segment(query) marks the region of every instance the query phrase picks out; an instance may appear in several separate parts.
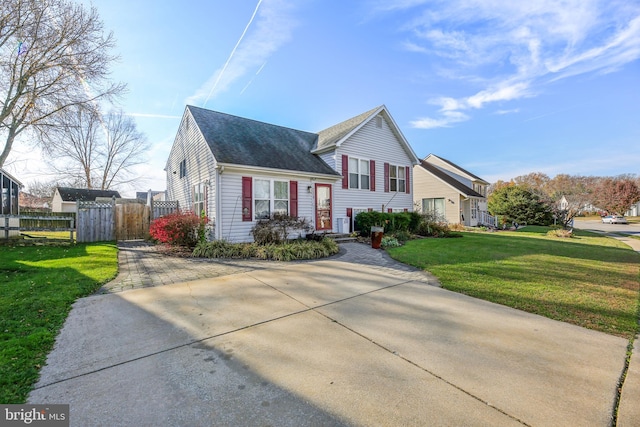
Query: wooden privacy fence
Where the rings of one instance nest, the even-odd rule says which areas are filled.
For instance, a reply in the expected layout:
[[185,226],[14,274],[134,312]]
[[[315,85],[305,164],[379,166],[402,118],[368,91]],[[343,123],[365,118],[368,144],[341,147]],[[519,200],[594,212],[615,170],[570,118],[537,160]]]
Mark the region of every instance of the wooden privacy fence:
[[77,242],[86,242],[143,239],[147,237],[151,220],[179,210],[179,205],[177,201],[170,201],[164,202],[152,201],[151,206],[147,205],[140,201],[123,199],[113,199],[108,202],[99,201],[93,202],[77,202]]
[[77,227],[76,236],[77,242],[86,242],[109,241],[115,240],[115,199],[111,202],[79,201],[76,202],[77,211]]

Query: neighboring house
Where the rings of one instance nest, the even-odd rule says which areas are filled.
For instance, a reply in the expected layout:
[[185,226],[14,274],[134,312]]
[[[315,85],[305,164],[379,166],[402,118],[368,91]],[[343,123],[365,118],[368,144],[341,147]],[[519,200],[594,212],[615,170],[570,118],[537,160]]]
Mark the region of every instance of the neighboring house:
[[51,202],[51,197],[40,197],[30,194],[31,193],[20,192],[19,197],[19,204],[23,211],[28,209],[35,211],[46,211],[50,210]]
[[[19,215],[20,210],[19,205],[19,194],[23,184],[10,174],[1,168],[0,169],[0,226],[19,227],[19,218],[9,218],[8,220],[2,216]],[[9,237],[19,235],[19,230],[12,230],[7,233],[4,229],[0,233],[0,238],[3,238],[8,235]]]
[[165,191],[159,191],[147,190],[149,191],[141,192],[136,192],[136,199],[144,201],[146,203],[151,203],[149,198],[150,196],[151,200],[158,201],[164,201],[165,199]]
[[307,218],[316,232],[348,232],[352,226],[352,220],[359,211],[411,211],[413,206],[412,183],[412,167],[419,161],[384,105],[317,133],[306,132],[187,105],[166,165],[168,200],[177,200],[182,208],[188,208],[199,214],[204,212],[214,224],[213,238],[234,241],[252,241],[251,230],[257,221],[277,211]]
[[20,181],[19,181],[6,171],[0,168],[0,215],[19,215],[19,192],[23,185]]
[[433,212],[451,224],[462,224],[467,226],[486,225],[495,225],[495,219],[487,213],[487,192],[488,182],[446,159],[431,154],[414,167],[414,202],[424,212]]
[[625,214],[625,216],[629,216],[633,217],[640,216],[640,202],[638,202],[630,207],[630,208]]
[[63,213],[70,212],[76,212],[77,201],[94,201],[98,198],[120,198],[119,192],[111,190],[106,190],[86,189],[63,187],[56,187],[52,202],[52,212],[59,212]]

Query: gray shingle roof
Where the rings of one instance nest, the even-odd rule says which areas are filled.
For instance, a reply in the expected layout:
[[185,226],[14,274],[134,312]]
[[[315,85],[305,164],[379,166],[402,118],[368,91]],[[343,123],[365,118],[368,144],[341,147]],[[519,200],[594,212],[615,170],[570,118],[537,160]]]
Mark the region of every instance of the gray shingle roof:
[[481,183],[489,184],[488,182],[477,176],[459,166],[452,162],[446,159],[436,155],[432,154],[435,158],[436,157],[452,166],[457,169],[470,176],[476,180],[483,182]]
[[318,139],[317,149],[322,150],[327,148],[334,147],[337,143],[339,141],[359,126],[375,112],[383,106],[379,106],[352,118],[330,127],[318,133],[319,138]]
[[464,195],[468,197],[475,197],[484,198],[484,196],[470,188],[454,178],[449,175],[436,166],[424,160],[421,163],[421,167],[428,171],[457,190]]
[[117,198],[121,197],[118,191],[108,190],[82,189],[77,188],[61,187],[56,187],[63,201],[95,201],[97,197],[105,197],[110,198],[114,196]]
[[341,176],[330,167],[319,157],[311,153],[316,144],[318,138],[317,134],[297,130],[191,106],[186,107],[191,114],[210,148],[217,162],[222,163],[296,171]]

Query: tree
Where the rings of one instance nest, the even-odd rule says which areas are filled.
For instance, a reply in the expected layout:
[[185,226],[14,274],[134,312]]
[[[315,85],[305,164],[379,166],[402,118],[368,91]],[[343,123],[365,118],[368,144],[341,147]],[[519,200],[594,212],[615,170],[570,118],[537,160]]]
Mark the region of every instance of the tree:
[[80,182],[87,188],[107,189],[139,179],[132,171],[132,167],[142,163],[145,159],[149,147],[145,136],[137,130],[134,120],[119,111],[113,111],[104,116],[96,109],[85,106],[75,106],[60,114],[53,130],[48,133],[46,153],[54,160],[52,166],[57,173]]
[[17,137],[27,129],[31,130],[36,141],[43,142],[43,138],[52,128],[56,115],[74,106],[89,105],[120,94],[124,89],[123,84],[113,84],[108,79],[111,62],[116,58],[108,53],[115,46],[112,34],[104,34],[103,25],[94,7],[87,9],[81,5],[65,0],[3,0],[0,4],[0,142],[0,168],[4,164]]
[[549,206],[541,201],[539,196],[530,191],[529,189],[523,186],[514,185],[500,188],[494,191],[488,198],[488,209],[492,215],[505,215],[509,220],[523,223],[539,225],[546,225],[551,223],[552,216]]
[[615,178],[605,178],[600,181],[596,188],[594,196],[594,203],[600,208],[612,213],[624,214],[632,205],[640,200],[640,190],[634,180],[628,177],[619,177]]

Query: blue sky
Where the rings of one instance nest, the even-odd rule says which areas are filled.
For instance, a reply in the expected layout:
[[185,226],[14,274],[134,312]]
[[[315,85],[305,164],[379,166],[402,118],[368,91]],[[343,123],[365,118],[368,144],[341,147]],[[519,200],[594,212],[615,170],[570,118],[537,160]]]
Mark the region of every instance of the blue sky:
[[[113,77],[129,84],[121,105],[153,143],[149,161],[140,171],[147,179],[138,189],[164,189],[164,165],[186,103],[306,131],[318,131],[384,103],[419,157],[433,153],[446,158],[491,182],[537,171],[553,176],[559,173],[586,175],[615,175],[640,171],[640,1],[540,0],[525,1],[471,0],[221,0],[176,2],[95,0],[93,4],[116,37],[120,61],[113,67]],[[37,167],[35,159],[28,172]]]

